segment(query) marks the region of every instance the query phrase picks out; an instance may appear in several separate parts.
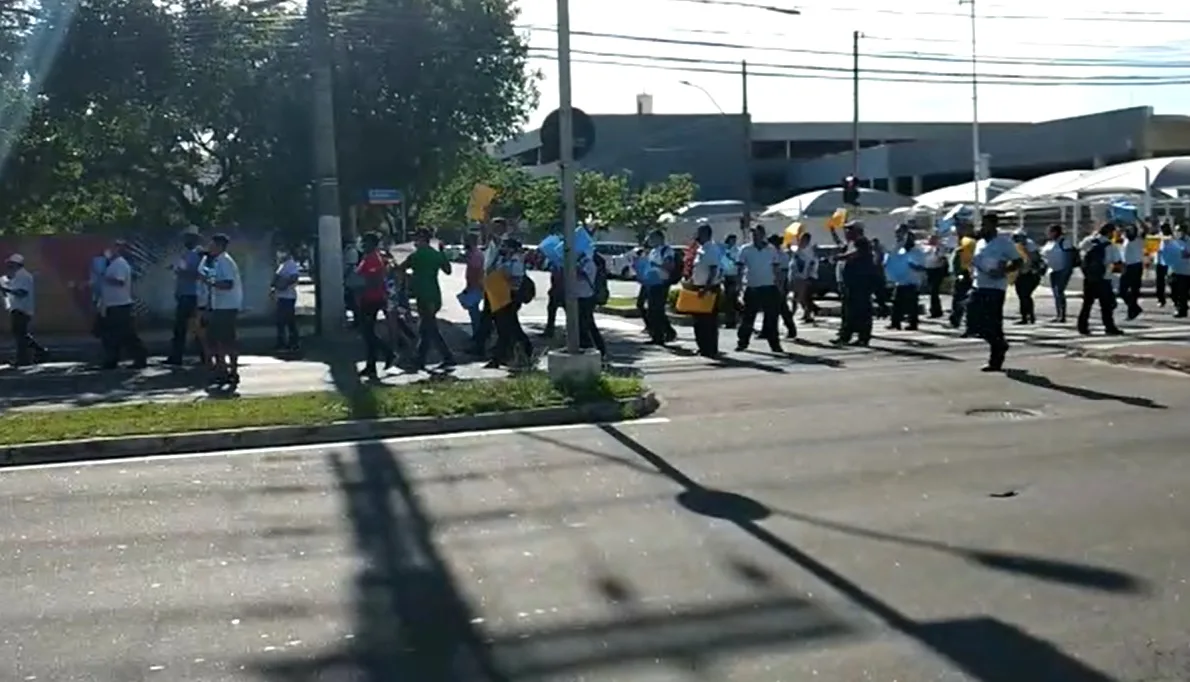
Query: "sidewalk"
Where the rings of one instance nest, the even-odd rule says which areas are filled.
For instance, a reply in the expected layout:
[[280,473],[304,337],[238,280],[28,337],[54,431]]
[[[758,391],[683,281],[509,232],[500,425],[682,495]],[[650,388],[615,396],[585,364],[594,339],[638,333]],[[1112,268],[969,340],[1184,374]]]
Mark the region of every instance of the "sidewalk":
[[1103,348],[1091,348],[1077,349],[1070,352],[1070,356],[1099,360],[1114,364],[1170,370],[1190,374],[1190,344],[1153,342],[1151,343],[1129,343]]
[[[49,350],[53,361],[70,362],[95,362],[102,352],[99,340],[89,335],[38,335],[37,340]],[[275,328],[271,325],[255,325],[237,329],[242,352],[246,354],[268,352],[273,348],[276,336]],[[149,351],[150,356],[166,356],[170,351],[172,333],[170,329],[154,328],[140,331],[139,335]],[[4,337],[0,342],[0,368],[6,367],[15,353],[11,337]],[[300,333],[305,337],[311,337],[314,332],[313,322],[307,319],[300,322]]]

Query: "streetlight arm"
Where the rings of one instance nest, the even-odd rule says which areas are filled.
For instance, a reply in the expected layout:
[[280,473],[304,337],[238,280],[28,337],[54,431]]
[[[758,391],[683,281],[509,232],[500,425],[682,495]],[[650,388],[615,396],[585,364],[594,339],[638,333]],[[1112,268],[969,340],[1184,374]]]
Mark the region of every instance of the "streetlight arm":
[[690,87],[698,90],[704,94],[721,115],[726,115],[725,111],[718,103],[711,93],[702,86],[687,80],[682,80],[678,82],[682,85]]

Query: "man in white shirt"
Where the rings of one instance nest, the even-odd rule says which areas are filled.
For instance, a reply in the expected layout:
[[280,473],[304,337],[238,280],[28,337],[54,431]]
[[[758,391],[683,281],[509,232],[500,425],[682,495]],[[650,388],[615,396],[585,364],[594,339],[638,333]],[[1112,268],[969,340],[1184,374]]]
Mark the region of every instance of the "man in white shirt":
[[146,368],[148,353],[136,331],[132,290],[133,269],[127,258],[127,247],[124,241],[116,241],[111,249],[112,254],[103,274],[101,293],[101,302],[104,309],[104,336],[105,362],[101,366],[105,369],[114,369],[118,366],[122,352],[127,351],[133,360],[133,369]]
[[238,315],[242,308],[243,300],[242,282],[238,266],[227,250],[230,239],[226,234],[217,234],[212,237],[209,249],[211,263],[207,281],[211,291],[210,318],[207,333],[214,357],[216,377],[221,383],[225,382],[233,386],[239,384],[237,336],[236,329]]
[[26,269],[24,258],[19,254],[10,255],[5,263],[6,275],[0,278],[0,293],[4,295],[5,307],[9,313],[10,327],[13,335],[16,354],[13,366],[21,366],[45,361],[48,356],[46,349],[39,344],[29,332],[35,314],[35,285],[33,275]]
[[1170,281],[1170,297],[1175,309],[1174,318],[1186,318],[1190,309],[1190,232],[1185,223],[1178,225],[1172,238],[1164,240],[1161,246],[1162,259],[1167,264]]
[[1005,339],[1003,327],[1003,310],[1008,282],[1008,273],[1018,269],[1022,263],[1020,254],[1009,237],[998,234],[998,216],[994,214],[984,215],[971,263],[972,289],[967,304],[968,326],[969,333],[985,340],[989,346],[989,361],[981,370],[987,372],[1001,372],[1009,345]]
[[1120,251],[1111,243],[1116,227],[1110,222],[1105,224],[1094,234],[1083,240],[1080,244],[1083,278],[1083,297],[1077,320],[1077,327],[1080,334],[1091,335],[1089,323],[1091,311],[1097,301],[1099,304],[1105,335],[1119,335],[1123,333],[1114,322],[1115,296],[1112,288],[1113,266],[1120,261]]
[[912,331],[918,329],[920,284],[925,274],[925,255],[916,245],[913,233],[906,226],[898,229],[897,237],[899,244],[895,249],[885,254],[883,263],[886,277],[893,285],[893,297],[889,329],[898,330],[902,329],[902,321],[906,322],[906,329]]
[[782,238],[778,235],[770,235],[767,240],[776,252],[777,268],[777,274],[775,282],[778,294],[778,314],[787,331],[786,338],[792,340],[797,338],[797,329],[793,314],[793,309],[789,306],[790,285],[791,253],[783,247]]
[[296,287],[300,276],[300,269],[293,253],[294,249],[288,249],[284,259],[277,268],[272,284],[276,307],[276,350],[298,350],[300,342],[296,313],[297,291]]
[[[701,296],[720,296],[723,281],[722,268],[725,257],[724,249],[712,239],[712,229],[709,224],[703,223],[698,226],[695,240],[697,249],[692,268],[690,284]],[[719,337],[718,311],[722,306],[717,302],[707,313],[691,315],[694,335],[699,354],[706,358],[716,359],[720,357],[718,345]]]
[[728,329],[734,329],[738,326],[740,284],[738,263],[740,247],[738,245],[738,238],[736,234],[728,234],[719,248],[724,254],[722,267],[723,287],[722,299],[720,307],[724,315],[724,327]]
[[926,294],[927,292],[929,303],[928,314],[931,319],[943,318],[944,310],[941,299],[941,289],[948,273],[948,250],[941,242],[939,236],[936,232],[929,235],[925,244],[921,248],[924,255]]
[[649,278],[646,288],[646,327],[650,334],[652,344],[661,345],[672,342],[678,337],[669,320],[667,310],[669,292],[676,273],[680,273],[680,265],[676,261],[675,250],[665,243],[665,234],[660,230],[654,230],[647,238]]
[[[486,243],[483,250],[484,274],[486,276],[498,268],[502,262],[501,249],[504,238],[508,231],[508,226],[506,220],[500,216],[491,219],[485,231]],[[474,336],[471,350],[473,355],[481,358],[485,355],[490,335],[493,330],[493,322],[490,304],[485,294]]]
[[1138,230],[1134,224],[1124,228],[1123,242],[1120,247],[1120,254],[1123,267],[1120,280],[1119,295],[1127,307],[1127,319],[1132,320],[1139,316],[1143,311],[1139,304],[1144,270],[1145,238]]
[[747,350],[753,331],[753,326],[758,313],[763,313],[763,321],[760,336],[768,341],[771,351],[782,352],[778,333],[779,293],[776,284],[779,274],[778,251],[766,241],[764,226],[757,225],[752,228],[752,242],[741,248],[738,261],[744,282],[744,304],[738,331],[737,351]]
[[789,281],[795,298],[794,313],[798,304],[802,305],[802,322],[809,324],[814,324],[815,305],[813,298],[815,282],[817,275],[819,261],[809,232],[803,232],[798,237],[797,243],[790,250],[790,260]]

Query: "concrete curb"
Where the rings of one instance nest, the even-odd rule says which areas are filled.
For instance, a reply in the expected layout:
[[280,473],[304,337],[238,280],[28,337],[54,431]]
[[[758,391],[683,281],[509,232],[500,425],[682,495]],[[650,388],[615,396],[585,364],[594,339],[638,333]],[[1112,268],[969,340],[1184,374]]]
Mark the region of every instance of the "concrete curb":
[[1154,355],[1120,352],[1116,352],[1109,349],[1097,349],[1079,348],[1068,351],[1067,356],[1075,358],[1091,359],[1117,365],[1169,370],[1187,374],[1190,374],[1190,361],[1162,357]]
[[[635,308],[601,307],[596,310],[600,314],[629,319],[641,319]],[[671,312],[667,314],[670,321],[674,326],[691,327],[693,322],[689,316]],[[820,306],[817,316],[822,317],[839,317],[841,314],[841,307],[837,306],[825,307],[827,306]]]
[[0,448],[0,467],[91,460],[117,459],[153,455],[176,454],[369,440],[586,423],[605,423],[638,418],[655,412],[660,406],[660,401],[652,390],[636,398],[569,406],[455,417],[360,420],[313,426],[281,426],[156,435],[121,437],[11,445]]

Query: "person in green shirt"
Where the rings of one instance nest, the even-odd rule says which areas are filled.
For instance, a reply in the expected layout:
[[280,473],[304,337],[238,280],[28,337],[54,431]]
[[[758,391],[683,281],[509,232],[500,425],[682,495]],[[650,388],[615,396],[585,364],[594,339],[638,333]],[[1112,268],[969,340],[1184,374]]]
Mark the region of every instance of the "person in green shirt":
[[442,306],[442,296],[438,277],[440,273],[451,274],[451,261],[445,252],[445,246],[440,242],[436,249],[430,245],[431,233],[427,228],[419,228],[415,235],[415,249],[399,267],[401,271],[409,271],[410,294],[414,300],[418,316],[417,370],[423,369],[427,363],[430,347],[435,345],[442,360],[440,370],[455,366],[455,360],[439,329],[436,316]]

